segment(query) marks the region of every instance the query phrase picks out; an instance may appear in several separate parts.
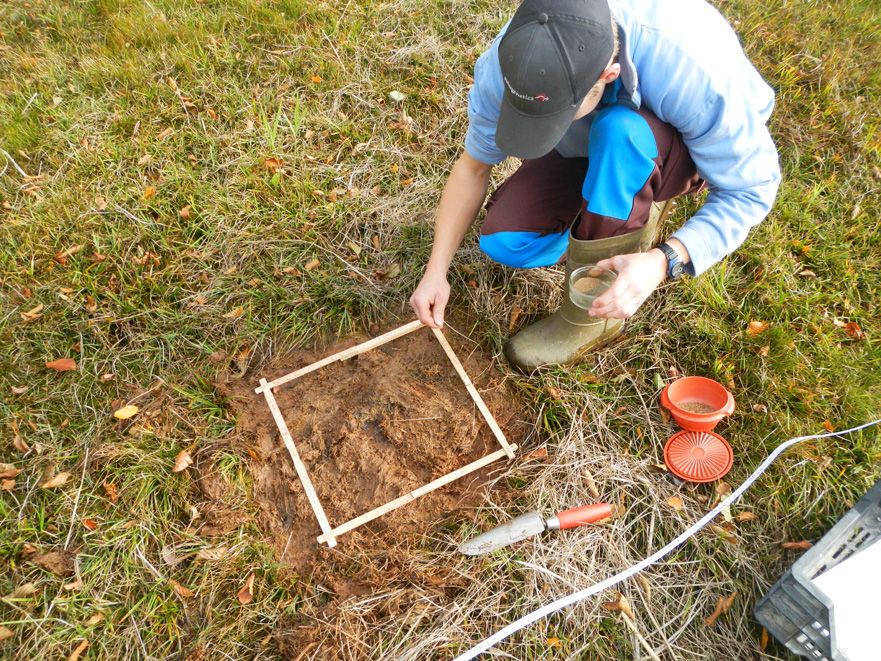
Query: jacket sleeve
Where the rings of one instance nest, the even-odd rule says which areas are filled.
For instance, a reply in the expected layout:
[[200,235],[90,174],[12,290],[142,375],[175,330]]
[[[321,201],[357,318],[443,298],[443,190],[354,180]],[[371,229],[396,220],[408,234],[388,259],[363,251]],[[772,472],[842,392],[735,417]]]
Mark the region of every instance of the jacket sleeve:
[[474,74],[474,83],[468,95],[468,113],[469,123],[465,139],[465,150],[473,158],[484,163],[495,165],[505,160],[506,156],[497,146],[495,142],[496,127],[499,119],[503,92],[503,83],[498,58],[498,45],[501,35],[499,35],[488,50],[479,57],[475,65]]
[[691,259],[690,272],[699,275],[740,246],[750,230],[764,219],[772,207],[781,178],[777,151],[765,123],[773,104],[773,93],[765,86],[770,96],[763,104],[756,96],[732,89],[727,93],[711,93],[705,105],[684,124],[677,126],[701,176],[707,181],[709,188],[707,199],[698,212],[672,235],[688,248]]

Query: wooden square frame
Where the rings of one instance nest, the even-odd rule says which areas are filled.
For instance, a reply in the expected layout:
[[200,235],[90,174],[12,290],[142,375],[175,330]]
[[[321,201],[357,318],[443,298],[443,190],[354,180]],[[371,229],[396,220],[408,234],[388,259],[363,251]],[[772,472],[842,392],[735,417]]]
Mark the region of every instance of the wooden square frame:
[[518,445],[509,443],[441,330],[431,329],[502,448],[469,464],[440,477],[414,490],[342,524],[332,528],[319,499],[274,396],[273,390],[300,377],[333,363],[343,361],[373,349],[422,328],[424,324],[417,320],[372,339],[326,357],[316,362],[269,382],[265,378],[261,378],[255,392],[264,396],[299,477],[322,532],[317,541],[332,547],[336,546],[336,538],[455,480],[473,472],[505,456],[513,460]]

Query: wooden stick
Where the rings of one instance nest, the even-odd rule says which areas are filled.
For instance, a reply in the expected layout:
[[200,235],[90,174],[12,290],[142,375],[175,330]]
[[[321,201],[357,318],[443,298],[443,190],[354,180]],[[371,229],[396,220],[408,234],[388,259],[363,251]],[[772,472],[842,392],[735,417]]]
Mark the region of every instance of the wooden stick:
[[[398,498],[340,525],[329,532],[317,537],[318,542],[324,542],[330,538],[339,536],[375,519],[455,480],[479,469],[505,456],[507,452],[503,449],[494,452],[422,486]],[[516,449],[516,444],[511,448]]]
[[281,377],[267,384],[261,379],[261,386],[255,389],[255,393],[261,393],[266,388],[275,388],[316,370],[338,361],[343,361],[380,346],[414,331],[422,327],[422,322],[418,320],[414,321],[372,339],[339,352]]
[[296,471],[320,526],[327,543],[330,548],[336,546],[335,536],[331,534],[331,527],[304,464],[301,459],[271,389],[265,378],[261,378],[260,382],[262,391],[287,449],[292,459]]
[[481,396],[472,382],[451,346],[443,334],[439,329],[432,328],[433,333],[443,348],[478,408],[481,412],[487,423],[509,459],[514,459],[514,450],[513,446],[509,444],[504,434],[492,414],[486,406]]

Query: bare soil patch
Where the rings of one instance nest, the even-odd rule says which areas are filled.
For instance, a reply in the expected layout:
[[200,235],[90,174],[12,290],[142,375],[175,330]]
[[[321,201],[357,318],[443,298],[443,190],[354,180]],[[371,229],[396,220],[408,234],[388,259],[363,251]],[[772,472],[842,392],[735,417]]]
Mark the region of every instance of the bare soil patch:
[[[499,448],[498,444],[436,340],[426,328],[344,362],[335,363],[278,388],[274,394],[332,526],[370,510]],[[321,532],[262,394],[253,393],[259,375],[271,380],[365,339],[357,336],[317,350],[300,352],[233,383],[229,395],[238,419],[239,438],[247,450],[259,525],[272,539],[281,561],[302,572],[334,577],[338,572],[329,570],[343,558],[360,558],[358,571],[347,570],[353,580],[331,579],[335,593],[344,596],[369,592],[373,572],[364,557],[388,558],[389,549],[406,547],[482,499],[482,488],[491,472],[506,467],[503,460],[429,494],[339,538],[339,547],[331,552],[315,540]],[[445,333],[510,442],[519,444],[527,427],[513,395],[493,368],[491,358],[452,331]],[[204,476],[203,492],[213,491],[209,476]]]

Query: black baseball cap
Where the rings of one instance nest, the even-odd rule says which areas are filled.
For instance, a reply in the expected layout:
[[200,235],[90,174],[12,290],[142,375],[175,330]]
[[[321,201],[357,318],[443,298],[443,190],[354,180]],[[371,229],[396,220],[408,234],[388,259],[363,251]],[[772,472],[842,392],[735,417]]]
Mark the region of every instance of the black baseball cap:
[[526,159],[540,157],[550,152],[563,136],[570,125],[579,106],[611,60],[614,46],[610,11],[607,0],[524,0],[515,13],[499,46],[499,58],[505,88],[495,137],[497,146],[508,155]]

